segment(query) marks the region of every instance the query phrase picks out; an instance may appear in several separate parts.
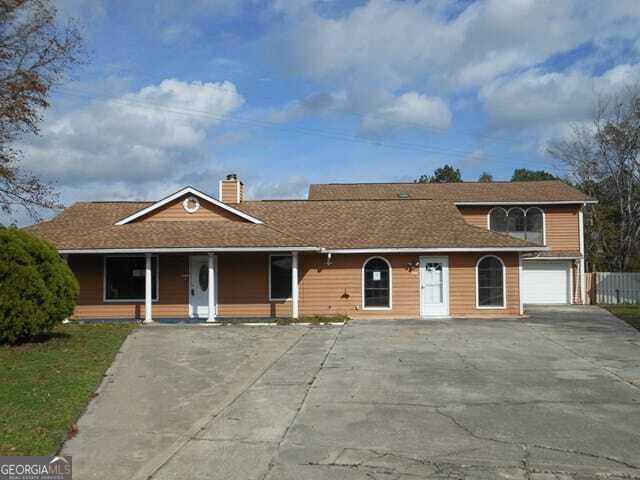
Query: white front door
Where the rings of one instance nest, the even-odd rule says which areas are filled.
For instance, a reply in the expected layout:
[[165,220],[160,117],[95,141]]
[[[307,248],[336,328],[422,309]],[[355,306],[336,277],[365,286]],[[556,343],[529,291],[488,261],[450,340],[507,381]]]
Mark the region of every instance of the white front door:
[[204,256],[190,256],[189,290],[190,306],[189,311],[191,317],[202,318],[208,317],[208,289],[210,288],[208,274],[208,257]]
[[420,268],[421,310],[422,317],[440,317],[449,315],[448,267],[448,257],[420,257]]

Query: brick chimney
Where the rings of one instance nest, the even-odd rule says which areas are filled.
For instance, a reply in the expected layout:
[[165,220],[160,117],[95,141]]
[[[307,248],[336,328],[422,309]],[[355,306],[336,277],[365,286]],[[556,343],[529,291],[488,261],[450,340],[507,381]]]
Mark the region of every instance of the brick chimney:
[[244,188],[243,183],[238,178],[236,174],[228,174],[225,179],[220,181],[219,188],[219,200],[228,204],[235,204],[243,202]]

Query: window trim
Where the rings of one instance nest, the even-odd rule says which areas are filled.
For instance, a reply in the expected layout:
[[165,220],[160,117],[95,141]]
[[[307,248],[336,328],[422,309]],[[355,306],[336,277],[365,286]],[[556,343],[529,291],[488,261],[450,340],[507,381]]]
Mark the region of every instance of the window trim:
[[[283,254],[277,253],[279,254],[269,254],[268,259],[268,302],[286,302],[292,300],[292,296],[285,298],[273,298],[271,295],[272,290],[271,289],[271,285],[272,281],[271,276],[271,258],[275,256],[276,257],[290,257],[293,265],[293,253],[281,253]],[[293,284],[291,290],[293,295]]]
[[525,234],[527,229],[526,217],[529,211],[530,210],[535,209],[539,210],[542,214],[542,222],[543,246],[547,245],[546,213],[544,209],[538,206],[533,205],[525,208],[522,206],[514,206],[507,208],[498,205],[490,208],[487,214],[487,229],[493,232],[497,233],[506,234],[511,236],[509,232],[500,232],[491,230],[491,214],[494,210],[498,209],[502,209],[506,213],[507,219],[507,226],[508,224],[508,216],[511,210],[518,208],[524,211],[525,219]]
[[[495,255],[484,255],[477,260],[475,268],[476,309],[491,309],[495,310],[506,309],[507,303],[507,299],[506,295],[507,291],[506,274],[506,266],[503,260],[499,256]],[[499,260],[502,265],[503,281],[503,299],[502,306],[481,306],[479,303],[479,265],[485,258],[495,258]]]
[[[106,295],[107,291],[107,283],[106,279],[107,269],[107,258],[145,258],[146,254],[126,254],[122,255],[103,255],[103,276],[102,280],[103,284],[103,303],[145,303],[145,298],[139,299],[107,299]],[[156,266],[156,296],[152,298],[152,302],[159,302],[159,288],[160,268],[159,255],[151,255],[152,261],[155,257],[157,263]],[[146,269],[146,263],[145,265],[145,271]]]
[[[372,256],[365,259],[362,265],[361,270],[361,309],[371,311],[385,311],[392,310],[393,306],[392,301],[393,292],[392,285],[392,268],[391,264],[385,257],[379,256]],[[383,260],[387,264],[389,271],[389,305],[385,307],[367,307],[365,304],[365,268],[369,261],[373,260],[378,259]]]

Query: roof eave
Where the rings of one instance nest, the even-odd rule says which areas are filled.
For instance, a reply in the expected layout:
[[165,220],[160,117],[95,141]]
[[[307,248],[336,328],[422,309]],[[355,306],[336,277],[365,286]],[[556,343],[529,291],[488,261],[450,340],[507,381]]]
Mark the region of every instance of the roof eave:
[[551,248],[547,246],[511,246],[509,247],[501,246],[487,247],[403,247],[395,248],[391,247],[371,248],[325,248],[321,249],[322,253],[342,254],[351,253],[421,253],[444,252],[532,252],[547,251]]
[[572,200],[550,201],[536,201],[533,200],[529,201],[476,201],[454,202],[455,206],[486,206],[517,205],[529,205],[533,204],[538,205],[572,205],[593,204],[597,204],[598,200]]

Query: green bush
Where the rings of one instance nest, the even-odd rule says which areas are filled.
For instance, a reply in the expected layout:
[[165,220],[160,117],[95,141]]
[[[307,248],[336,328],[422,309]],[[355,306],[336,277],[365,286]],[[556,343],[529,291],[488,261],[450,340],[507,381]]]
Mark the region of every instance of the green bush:
[[78,282],[68,266],[52,245],[45,241],[37,238],[25,231],[12,228],[0,228],[0,342],[12,342],[29,339],[48,330],[72,314],[79,291]]

